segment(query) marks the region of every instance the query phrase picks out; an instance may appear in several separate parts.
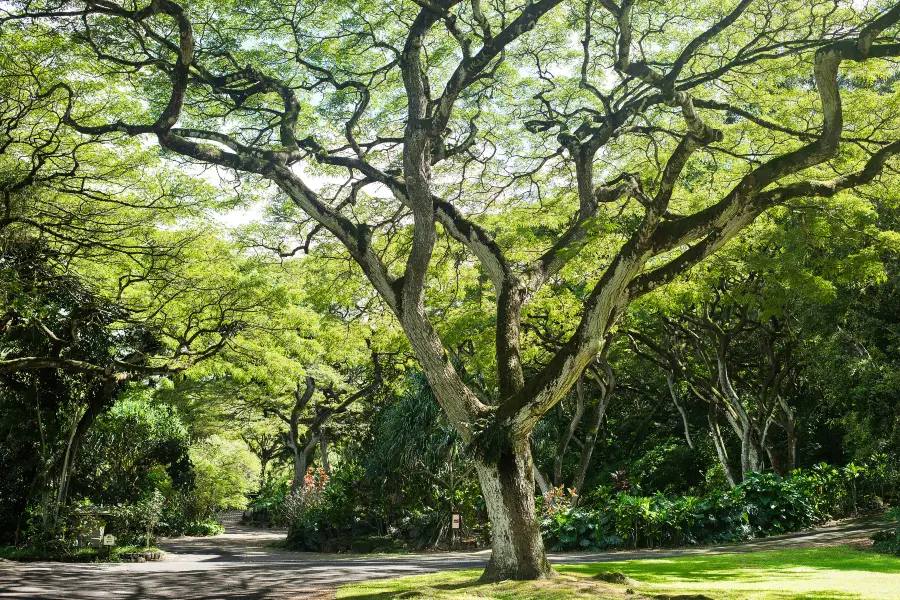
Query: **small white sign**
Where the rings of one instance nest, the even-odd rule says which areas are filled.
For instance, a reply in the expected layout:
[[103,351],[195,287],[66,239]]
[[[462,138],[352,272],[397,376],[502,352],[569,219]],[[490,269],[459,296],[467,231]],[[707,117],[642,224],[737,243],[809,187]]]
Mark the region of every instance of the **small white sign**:
[[461,525],[461,515],[457,513],[453,513],[452,516],[451,525],[452,529],[460,529]]
[[105,546],[114,546],[116,541],[116,537],[110,534],[108,534],[103,536],[102,540],[102,544]]

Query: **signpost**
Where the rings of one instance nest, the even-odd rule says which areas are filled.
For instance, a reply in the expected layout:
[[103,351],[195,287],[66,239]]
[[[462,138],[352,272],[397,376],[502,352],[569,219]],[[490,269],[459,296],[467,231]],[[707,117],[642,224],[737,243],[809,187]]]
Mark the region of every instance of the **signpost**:
[[451,548],[457,548],[461,539],[461,513],[453,512],[451,516],[451,531],[450,535],[451,539]]
[[116,536],[109,534],[105,534],[102,539],[102,544],[106,549],[107,558],[109,558],[111,554],[111,548],[115,545],[116,541]]

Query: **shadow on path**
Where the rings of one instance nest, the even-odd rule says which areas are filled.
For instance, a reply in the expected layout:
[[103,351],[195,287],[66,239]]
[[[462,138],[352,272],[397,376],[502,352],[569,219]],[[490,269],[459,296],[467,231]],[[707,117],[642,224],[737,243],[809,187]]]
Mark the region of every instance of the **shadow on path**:
[[[135,564],[0,563],[0,598],[23,600],[82,600],[92,599],[148,600],[169,599],[202,600],[322,599],[334,597],[329,591],[345,583],[453,569],[483,568],[489,556],[489,552],[357,557],[290,552],[267,547],[271,543],[284,537],[284,532],[234,527],[222,535],[210,538],[182,538],[163,540],[159,545],[169,553],[165,561]],[[866,537],[886,526],[884,521],[864,519],[826,528],[735,545],[658,551],[614,552],[599,554],[555,554],[550,559],[555,563],[603,562],[629,559],[718,554],[826,546]]]

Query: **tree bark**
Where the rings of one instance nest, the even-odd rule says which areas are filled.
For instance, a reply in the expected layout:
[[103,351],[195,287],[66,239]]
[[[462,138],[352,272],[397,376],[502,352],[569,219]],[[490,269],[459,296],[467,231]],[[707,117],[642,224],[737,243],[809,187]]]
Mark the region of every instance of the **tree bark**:
[[537,489],[542,495],[549,493],[549,486],[546,480],[538,468],[535,465],[534,470],[534,475],[536,483]]
[[732,489],[736,487],[736,483],[731,471],[728,460],[727,454],[718,424],[717,416],[718,410],[718,404],[714,401],[710,401],[708,411],[708,420],[710,432],[714,445],[728,485]]
[[267,470],[268,462],[268,458],[264,459],[261,459],[260,478],[260,482],[259,486],[261,491],[265,487]]
[[301,445],[301,440],[297,440],[291,447],[294,453],[294,479],[291,488],[292,492],[298,490],[304,487],[305,479],[312,454],[314,453],[317,443],[317,438],[313,435],[305,445]]
[[554,575],[546,557],[535,508],[534,495],[535,484],[529,439],[513,442],[512,447],[501,454],[494,465],[480,460],[475,463],[492,527],[492,554],[488,565],[482,576],[482,581],[523,580],[544,579]]
[[686,441],[690,449],[693,450],[694,446],[690,432],[689,421],[686,411],[679,401],[677,393],[674,385],[675,381],[674,378],[675,376],[673,372],[667,370],[666,377],[667,385],[672,399],[675,406],[681,415],[684,429],[684,433]]
[[326,434],[324,428],[319,432],[319,443],[322,463],[322,467],[326,474],[330,477],[331,474]]

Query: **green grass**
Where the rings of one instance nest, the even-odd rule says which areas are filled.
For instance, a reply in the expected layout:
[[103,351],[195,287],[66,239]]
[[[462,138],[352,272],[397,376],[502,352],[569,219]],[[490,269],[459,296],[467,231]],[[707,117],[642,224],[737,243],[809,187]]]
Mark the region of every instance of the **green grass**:
[[68,552],[50,551],[40,548],[17,548],[11,547],[0,547],[0,558],[16,561],[48,561],[71,562],[121,562],[121,555],[128,553],[158,551],[156,547],[146,549],[142,546],[115,546],[107,559],[106,549],[88,548],[75,549]]
[[[386,600],[397,598],[412,600],[558,600],[573,598],[618,599],[701,594],[717,600],[900,600],[900,558],[843,547],[817,549],[684,557],[669,559],[639,560],[561,566],[557,568],[561,575],[548,582],[505,582],[497,584],[478,584],[479,571],[458,571],[349,585],[338,590],[337,598],[344,600]],[[619,571],[634,580],[634,595],[626,594],[626,586],[596,582],[590,578],[601,571]]]
[[482,584],[477,581],[481,571],[450,571],[448,572],[355,584],[342,587],[335,593],[338,600],[389,600],[397,598],[408,600],[551,600],[632,598],[636,600],[641,596],[625,595],[625,587],[618,590],[608,584],[598,584],[581,577],[564,574],[548,581],[534,582],[516,582],[510,581],[493,584]]

